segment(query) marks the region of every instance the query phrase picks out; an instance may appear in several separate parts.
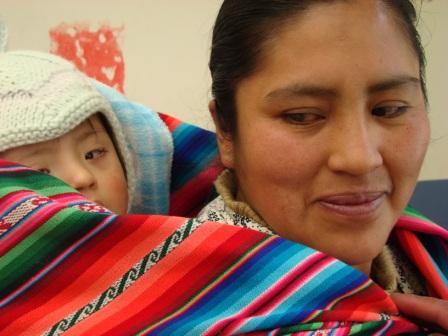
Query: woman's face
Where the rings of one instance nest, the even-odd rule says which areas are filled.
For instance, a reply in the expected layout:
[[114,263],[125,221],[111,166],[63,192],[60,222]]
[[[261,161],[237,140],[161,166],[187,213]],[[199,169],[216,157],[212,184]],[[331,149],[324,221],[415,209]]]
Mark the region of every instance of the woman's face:
[[381,251],[395,222],[411,196],[428,143],[429,129],[423,94],[419,78],[419,63],[407,37],[394,20],[391,11],[383,6],[380,1],[342,1],[336,3],[315,5],[308,11],[290,22],[265,46],[263,59],[256,72],[239,83],[236,90],[237,130],[233,137],[218,136],[223,163],[234,170],[239,184],[238,198],[247,202],[279,235],[323,251],[363,270],[369,269],[371,260]]

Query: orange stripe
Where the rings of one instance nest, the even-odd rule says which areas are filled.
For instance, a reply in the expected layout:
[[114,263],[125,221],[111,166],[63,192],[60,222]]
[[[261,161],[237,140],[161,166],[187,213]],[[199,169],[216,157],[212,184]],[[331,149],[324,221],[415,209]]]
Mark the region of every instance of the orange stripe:
[[174,250],[165,258],[154,267],[152,271],[146,273],[132,286],[126,290],[123,294],[101,310],[95,314],[93,318],[87,318],[74,327],[70,329],[67,335],[75,335],[84,334],[97,335],[101,334],[123,322],[136,313],[142,310],[160,298],[168,290],[206,258],[226,240],[235,234],[235,230],[227,230],[225,226],[219,225],[205,225],[198,228],[194,233],[194,239],[186,239],[179,247]]
[[[38,308],[16,320],[2,332],[14,334],[22,332],[29,334],[40,334],[44,332],[51,326],[96,298],[138,261],[175,231],[185,220],[181,218],[151,217],[137,227],[136,231],[111,248],[108,253],[88,268],[67,287]],[[114,262],[119,259],[119,263]]]

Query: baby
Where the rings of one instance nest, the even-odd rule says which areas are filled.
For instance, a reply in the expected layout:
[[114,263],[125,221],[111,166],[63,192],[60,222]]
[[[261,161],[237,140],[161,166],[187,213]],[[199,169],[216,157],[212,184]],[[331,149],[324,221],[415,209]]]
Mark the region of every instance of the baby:
[[26,51],[0,53],[0,158],[19,163],[59,178],[91,200],[118,214],[126,213],[130,207],[135,183],[134,168],[129,150],[120,124],[109,103],[97,90],[88,78],[81,73],[70,63],[57,56],[45,53]]

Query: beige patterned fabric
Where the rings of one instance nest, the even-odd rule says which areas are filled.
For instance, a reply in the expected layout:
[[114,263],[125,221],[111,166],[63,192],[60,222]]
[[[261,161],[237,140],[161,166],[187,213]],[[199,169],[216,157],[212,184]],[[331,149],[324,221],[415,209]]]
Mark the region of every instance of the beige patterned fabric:
[[[249,205],[243,202],[236,200],[237,188],[235,179],[231,171],[225,170],[214,183],[219,196],[202,209],[197,218],[200,221],[214,221],[252,229],[260,232],[275,235],[275,231],[267,225]],[[371,278],[386,291],[391,292],[398,292],[418,294],[422,295],[426,294],[422,284],[421,276],[401,251],[397,243],[391,238],[390,242],[374,260],[372,264]]]

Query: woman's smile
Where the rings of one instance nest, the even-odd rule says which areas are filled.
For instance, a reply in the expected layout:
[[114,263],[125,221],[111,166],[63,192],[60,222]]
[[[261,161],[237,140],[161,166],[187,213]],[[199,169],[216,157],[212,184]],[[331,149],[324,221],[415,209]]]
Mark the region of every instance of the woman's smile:
[[318,199],[317,202],[325,211],[329,211],[336,215],[344,216],[349,218],[358,220],[363,219],[371,219],[377,216],[378,212],[385,200],[386,196],[386,192],[381,191],[377,192],[373,192],[365,191],[367,192],[343,193],[326,196]]

